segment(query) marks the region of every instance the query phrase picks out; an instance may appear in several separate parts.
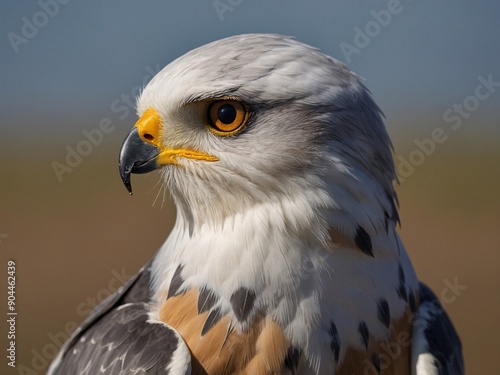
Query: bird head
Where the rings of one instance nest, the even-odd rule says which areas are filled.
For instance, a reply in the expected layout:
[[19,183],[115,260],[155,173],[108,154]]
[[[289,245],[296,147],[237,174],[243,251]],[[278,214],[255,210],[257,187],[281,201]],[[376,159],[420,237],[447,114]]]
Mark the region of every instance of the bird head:
[[221,219],[257,205],[302,199],[312,206],[336,207],[348,213],[356,210],[351,206],[373,198],[385,207],[392,205],[394,195],[393,182],[395,176],[389,140],[379,109],[358,76],[340,62],[309,46],[284,36],[261,34],[249,34],[222,39],[191,51],[171,63],[158,73],[144,89],[137,101],[138,121],[125,140],[120,153],[120,174],[130,192],[130,173],[145,173],[159,168],[164,182],[171,192],[179,212],[198,222]]

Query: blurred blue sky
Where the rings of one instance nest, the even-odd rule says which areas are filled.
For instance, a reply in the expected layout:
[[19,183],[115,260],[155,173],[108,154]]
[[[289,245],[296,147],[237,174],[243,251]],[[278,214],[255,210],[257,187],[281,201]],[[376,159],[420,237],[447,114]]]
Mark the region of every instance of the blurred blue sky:
[[[95,126],[101,117],[116,117],[111,108],[112,103],[141,83],[151,69],[162,67],[180,55],[202,44],[230,35],[252,32],[269,32],[291,35],[343,61],[365,78],[377,101],[389,118],[418,117],[440,121],[446,109],[472,95],[479,82],[478,77],[492,75],[494,81],[500,81],[500,2],[491,0],[461,2],[420,0],[346,1],[268,1],[244,0],[196,1],[66,0],[27,1],[1,1],[0,26],[0,118],[2,127],[42,129],[50,125],[61,134]],[[499,91],[491,99],[482,101],[475,117],[485,123],[484,130],[498,128]],[[362,43],[356,42],[356,27],[374,35]],[[359,49],[348,57],[341,47],[343,42]],[[124,121],[132,125],[136,117],[129,116]]]

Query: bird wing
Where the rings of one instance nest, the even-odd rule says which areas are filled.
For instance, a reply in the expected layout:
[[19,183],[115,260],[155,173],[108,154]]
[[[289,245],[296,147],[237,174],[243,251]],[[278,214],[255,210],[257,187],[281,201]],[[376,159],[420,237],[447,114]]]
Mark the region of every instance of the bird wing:
[[49,369],[48,375],[65,374],[104,374],[108,375],[123,374],[159,374],[182,375],[190,374],[191,360],[190,352],[180,335],[172,328],[160,321],[152,318],[149,313],[149,296],[150,264],[143,268],[120,289],[97,306],[88,317],[63,346]]
[[464,375],[464,370],[463,359],[460,340],[448,316],[434,293],[424,284],[420,282],[420,293],[421,303],[415,315],[413,324],[412,367],[412,375]]

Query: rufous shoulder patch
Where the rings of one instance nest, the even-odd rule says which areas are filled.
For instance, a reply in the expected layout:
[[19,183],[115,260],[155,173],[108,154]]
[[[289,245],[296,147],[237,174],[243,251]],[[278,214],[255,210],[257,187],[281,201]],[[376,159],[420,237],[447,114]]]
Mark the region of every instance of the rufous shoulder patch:
[[391,321],[391,331],[388,340],[376,341],[371,337],[368,332],[363,332],[366,327],[360,330],[363,337],[366,337],[367,350],[363,351],[352,347],[348,348],[344,358],[335,371],[335,375],[363,375],[367,374],[374,375],[378,374],[383,375],[411,375],[411,352],[412,330],[412,314],[409,308],[398,321]]
[[[214,310],[199,312],[197,307],[199,295],[199,290],[189,290],[183,293],[168,298],[160,308],[160,319],[167,324],[177,330],[187,344],[193,357],[192,374],[215,374],[219,375],[232,374],[265,375],[280,374],[289,345],[281,328],[268,317],[259,314],[246,332],[239,332],[232,326],[229,315],[214,317]],[[211,324],[207,330],[207,320]]]

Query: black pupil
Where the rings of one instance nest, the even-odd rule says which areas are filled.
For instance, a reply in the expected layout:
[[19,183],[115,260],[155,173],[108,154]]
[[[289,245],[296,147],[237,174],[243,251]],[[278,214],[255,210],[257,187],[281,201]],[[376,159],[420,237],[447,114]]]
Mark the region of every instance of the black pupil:
[[217,114],[220,121],[225,124],[229,124],[233,123],[236,118],[237,113],[236,110],[233,105],[229,104],[224,104],[218,109],[218,113]]

